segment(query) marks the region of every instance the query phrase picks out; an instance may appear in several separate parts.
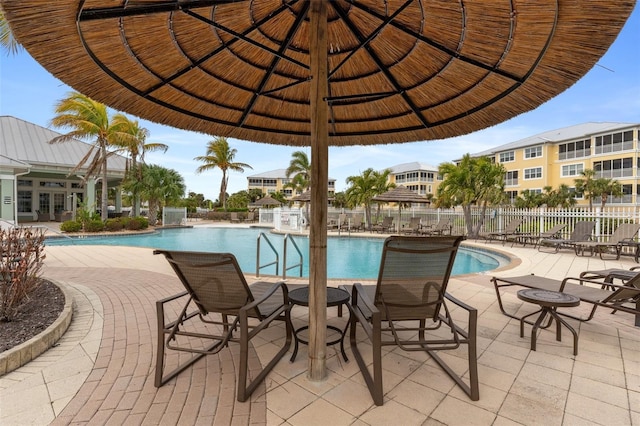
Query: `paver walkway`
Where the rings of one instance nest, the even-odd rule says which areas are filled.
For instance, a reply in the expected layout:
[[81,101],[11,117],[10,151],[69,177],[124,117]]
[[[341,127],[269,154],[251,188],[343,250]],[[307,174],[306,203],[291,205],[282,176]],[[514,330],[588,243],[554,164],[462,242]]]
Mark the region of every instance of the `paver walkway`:
[[[27,424],[145,424],[172,424],[367,425],[404,424],[557,425],[591,424],[640,425],[640,332],[628,314],[599,310],[591,323],[572,323],[579,331],[579,356],[572,356],[572,341],[567,337],[556,343],[554,332],[542,331],[538,339],[538,351],[529,351],[529,337],[519,338],[519,323],[500,314],[489,278],[494,274],[477,274],[451,279],[450,292],[479,310],[479,357],[480,401],[472,402],[423,354],[388,349],[383,357],[385,402],[381,407],[374,406],[354,362],[345,363],[332,346],[328,350],[326,382],[310,382],[306,377],[306,349],[303,345],[294,364],[283,358],[249,403],[236,403],[235,396],[237,345],[200,361],[158,390],[152,384],[155,347],[155,300],[181,289],[167,262],[147,249],[88,246],[83,247],[48,247],[45,274],[70,286],[80,295],[82,314],[76,317],[60,345],[26,366],[0,378],[0,425]],[[521,261],[497,275],[537,274],[558,279],[590,269],[635,266],[631,260],[611,261],[578,257],[573,254],[544,254],[533,250],[482,243],[482,247],[511,251]],[[255,342],[256,361],[273,353],[274,342],[282,333],[276,326]],[[528,313],[535,308],[518,300],[513,289],[503,296],[508,307]],[[307,309],[296,306],[293,312],[295,326],[307,321]],[[455,352],[445,355],[454,366],[464,366],[464,356]],[[345,323],[330,309],[328,322]],[[588,312],[588,304],[574,309]],[[67,352],[55,360],[55,352]]]

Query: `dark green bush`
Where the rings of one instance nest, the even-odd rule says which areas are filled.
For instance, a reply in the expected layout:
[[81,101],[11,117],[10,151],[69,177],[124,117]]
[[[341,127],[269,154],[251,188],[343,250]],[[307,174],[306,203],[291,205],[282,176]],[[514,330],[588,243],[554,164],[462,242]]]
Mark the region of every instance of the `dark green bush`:
[[66,221],[60,224],[60,230],[64,232],[77,232],[81,231],[82,227],[81,223],[77,221],[72,220],[70,221]]
[[107,219],[104,225],[104,229],[111,232],[120,231],[124,229],[124,224],[121,218],[113,218],[111,219]]
[[88,232],[100,232],[104,230],[105,226],[105,225],[101,220],[97,220],[93,220],[87,221],[85,225],[85,231]]
[[135,218],[130,218],[130,219],[127,225],[127,229],[130,230],[134,230],[147,229],[149,225],[148,219],[143,217],[133,217]]

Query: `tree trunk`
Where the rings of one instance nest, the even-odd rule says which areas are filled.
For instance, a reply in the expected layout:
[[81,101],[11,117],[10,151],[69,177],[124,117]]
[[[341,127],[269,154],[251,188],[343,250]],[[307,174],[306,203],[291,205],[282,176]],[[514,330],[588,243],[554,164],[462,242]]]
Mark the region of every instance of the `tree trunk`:
[[227,184],[228,180],[226,174],[226,170],[222,170],[223,175],[222,176],[221,185],[220,189],[219,200],[222,205],[224,210],[226,210],[226,192]]
[[107,154],[106,145],[102,144],[101,148],[102,154],[102,183],[101,206],[101,217],[104,222],[108,217],[108,192],[107,169]]

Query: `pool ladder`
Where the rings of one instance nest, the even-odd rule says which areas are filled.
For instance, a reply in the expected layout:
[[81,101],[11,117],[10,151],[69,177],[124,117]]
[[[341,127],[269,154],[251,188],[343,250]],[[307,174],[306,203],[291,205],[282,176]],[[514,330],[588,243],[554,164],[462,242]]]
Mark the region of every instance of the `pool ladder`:
[[[261,269],[274,265],[276,266],[275,276],[279,275],[279,259],[280,257],[278,252],[265,233],[261,232],[258,236],[257,241],[256,268],[256,276],[259,278]],[[282,278],[285,279],[288,270],[295,268],[299,268],[299,276],[302,277],[303,269],[303,256],[301,251],[291,234],[285,234],[283,244],[283,271]],[[263,238],[275,256],[275,260],[264,265],[260,265],[261,241]],[[288,242],[290,242],[298,254],[298,263],[288,266],[287,267],[288,251]]]

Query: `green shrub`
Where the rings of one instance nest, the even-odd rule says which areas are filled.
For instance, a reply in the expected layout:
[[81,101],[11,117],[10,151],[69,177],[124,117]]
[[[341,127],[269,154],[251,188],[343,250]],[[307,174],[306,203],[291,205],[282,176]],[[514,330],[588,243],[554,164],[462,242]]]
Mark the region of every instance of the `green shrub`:
[[124,229],[124,224],[121,218],[113,218],[111,219],[107,219],[104,225],[104,229],[111,232],[120,231]]
[[66,221],[62,223],[61,222],[60,229],[62,232],[77,232],[81,231],[82,227],[82,224],[78,221],[72,220],[70,221]]
[[136,230],[147,229],[149,225],[148,219],[143,217],[133,217],[135,218],[130,218],[130,219],[127,225],[127,229],[130,230]]
[[103,231],[105,226],[103,222],[100,220],[93,219],[85,223],[85,231],[88,232],[99,232]]

